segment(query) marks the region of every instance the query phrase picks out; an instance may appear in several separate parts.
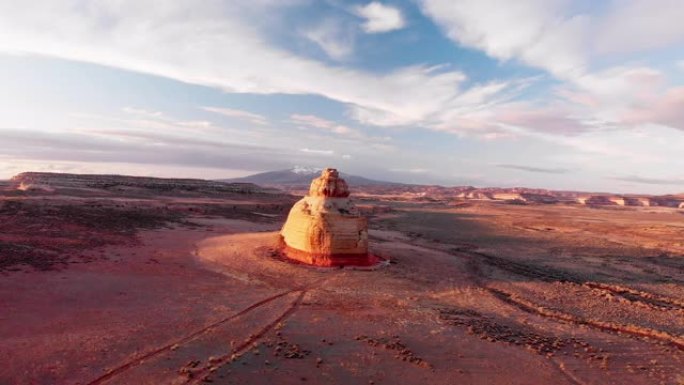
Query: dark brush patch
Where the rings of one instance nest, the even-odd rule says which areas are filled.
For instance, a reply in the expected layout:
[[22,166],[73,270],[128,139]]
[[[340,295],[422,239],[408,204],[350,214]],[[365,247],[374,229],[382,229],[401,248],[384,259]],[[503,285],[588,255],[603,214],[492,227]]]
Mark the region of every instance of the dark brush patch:
[[502,343],[524,347],[537,354],[542,355],[552,356],[561,350],[567,347],[577,347],[590,349],[587,343],[575,338],[567,338],[551,336],[545,336],[525,328],[511,326],[497,322],[475,311],[468,309],[444,308],[439,310],[439,318],[453,326],[459,326],[467,328],[468,334],[474,335],[486,341]]
[[[247,220],[252,222],[265,223],[274,223],[283,221],[289,209],[289,205],[277,203],[270,204],[267,203],[263,204],[250,205],[246,204],[198,204],[186,209],[189,213],[203,215],[214,216],[232,219],[238,219]],[[171,208],[176,209],[172,205]]]
[[451,250],[452,253],[466,252],[488,265],[517,275],[538,280],[545,282],[568,282],[580,284],[588,280],[584,277],[570,273],[566,271],[519,262],[476,251],[466,251],[456,248]]
[[381,337],[375,338],[361,335],[356,337],[356,340],[365,342],[372,347],[378,347],[395,352],[395,358],[405,362],[408,362],[415,365],[426,368],[432,368],[432,365],[430,364],[422,358],[416,355],[401,341],[400,337],[395,335],[390,338],[386,337]]
[[28,266],[40,271],[58,270],[66,267],[71,263],[82,263],[94,260],[83,254],[86,250],[110,244],[120,244],[134,241],[137,230],[161,228],[171,222],[181,223],[182,216],[177,213],[154,209],[122,208],[100,203],[87,202],[76,205],[50,205],[38,202],[34,203],[7,201],[0,208],[0,272],[20,271],[20,266]]
[[22,270],[20,266],[28,266],[40,271],[44,271],[57,270],[68,265],[68,256],[60,254],[54,251],[35,248],[33,246],[24,244],[0,241],[0,272],[14,272]]

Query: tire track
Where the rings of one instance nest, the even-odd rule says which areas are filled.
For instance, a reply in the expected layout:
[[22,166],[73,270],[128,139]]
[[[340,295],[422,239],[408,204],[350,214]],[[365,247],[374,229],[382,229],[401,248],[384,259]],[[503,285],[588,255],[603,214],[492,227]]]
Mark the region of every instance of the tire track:
[[547,318],[558,320],[580,325],[585,325],[602,331],[616,333],[621,333],[643,338],[659,340],[670,344],[684,351],[684,338],[663,331],[630,324],[620,324],[611,322],[587,319],[544,307],[510,293],[497,289],[486,287],[485,289],[500,300],[527,313],[533,314]]
[[230,321],[240,317],[279,298],[301,290],[299,289],[294,289],[288,291],[282,292],[259,301],[230,316],[208,325],[184,337],[169,343],[163,346],[143,354],[122,364],[115,368],[108,371],[103,375],[86,384],[88,385],[99,385],[134,367],[139,365],[144,361],[163,353],[169,351],[175,346],[189,342],[202,335]]
[[[599,291],[605,291],[601,294],[608,292],[613,296],[617,296],[628,302],[652,309],[664,311],[684,311],[684,302],[679,300],[619,285],[599,283],[600,282],[593,282],[581,276],[552,268],[540,267],[520,262],[513,261],[503,258],[480,252],[470,251],[459,251],[459,253],[467,254],[483,261],[489,266],[528,278],[540,280],[546,282],[553,282],[570,283],[582,286]],[[451,255],[456,255],[452,251]]]
[[551,360],[555,367],[556,366],[560,373],[574,385],[587,385],[587,384],[578,378],[568,370],[565,366],[563,362],[556,362],[556,360]]
[[477,257],[483,259],[487,265],[515,274],[528,278],[537,279],[546,282],[555,282],[570,283],[586,287],[604,295],[608,293],[614,296],[620,297],[624,301],[637,305],[651,309],[663,311],[684,311],[684,302],[671,298],[619,285],[594,282],[587,280],[582,277],[558,270],[534,266],[519,262],[512,261],[502,258],[479,252],[466,251],[465,254],[473,254]]
[[445,250],[441,248],[415,244],[411,246],[444,253],[461,258],[467,257],[474,282],[483,287],[481,279],[482,273],[480,263],[520,276],[545,282],[552,282],[571,283],[601,292],[605,295],[608,291],[612,296],[617,296],[630,303],[652,309],[663,311],[684,311],[684,301],[619,285],[593,282],[585,277],[549,267],[541,267],[519,262],[478,251],[459,249]]
[[[628,302],[652,309],[664,311],[684,311],[684,301],[631,288],[620,285],[600,283],[591,281],[582,276],[551,268],[534,266],[526,263],[512,261],[508,259],[481,252],[466,250],[452,250],[447,253],[461,258],[463,253],[475,260],[482,261],[487,265],[507,272],[528,278],[535,279],[545,282],[557,282],[574,284],[598,291],[603,291],[602,294],[609,293],[613,296],[617,296]],[[437,248],[419,246],[427,249],[445,252]]]
[[198,384],[206,381],[208,375],[212,372],[234,361],[243,353],[250,348],[250,346],[260,339],[279,324],[293,314],[300,305],[304,297],[308,291],[307,289],[301,289],[297,297],[284,312],[275,319],[263,327],[257,332],[252,334],[241,344],[234,348],[232,352],[217,358],[212,363],[197,371],[193,372],[193,376],[183,383],[185,385]]
[[658,295],[642,291],[619,285],[612,285],[595,282],[584,282],[584,286],[603,294],[607,294],[616,295],[631,303],[642,305],[652,309],[665,311],[669,310],[684,311],[684,302]]
[[[684,310],[680,301],[673,299],[617,285],[611,285],[588,281],[577,275],[550,268],[544,268],[510,260],[481,252],[466,250],[456,250],[446,251],[437,247],[432,247],[421,245],[412,245],[424,249],[446,253],[461,258],[465,257],[475,264],[470,268],[481,273],[477,262],[483,262],[489,266],[528,278],[540,280],[546,282],[564,282],[584,286],[588,288],[606,290],[628,301],[648,307],[679,311]],[[525,312],[551,319],[584,325],[606,332],[626,334],[642,338],[649,338],[663,341],[684,351],[684,337],[678,336],[659,330],[631,324],[621,324],[605,321],[586,319],[555,310],[545,308],[514,294],[486,286],[479,277],[474,277],[473,281],[479,286],[492,294],[496,298]]]

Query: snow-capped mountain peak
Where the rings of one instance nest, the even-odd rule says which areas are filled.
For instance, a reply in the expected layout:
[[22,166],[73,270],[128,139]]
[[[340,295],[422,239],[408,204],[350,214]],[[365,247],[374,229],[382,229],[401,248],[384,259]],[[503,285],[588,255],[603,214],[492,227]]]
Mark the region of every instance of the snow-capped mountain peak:
[[321,172],[323,168],[319,168],[300,166],[294,166],[290,171],[295,174],[302,175],[306,175],[317,174]]

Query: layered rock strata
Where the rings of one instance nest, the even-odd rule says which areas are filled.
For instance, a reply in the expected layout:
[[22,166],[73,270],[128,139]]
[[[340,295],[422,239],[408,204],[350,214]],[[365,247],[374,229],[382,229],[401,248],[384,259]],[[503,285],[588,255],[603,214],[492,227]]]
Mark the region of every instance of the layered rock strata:
[[368,253],[368,241],[367,222],[349,198],[349,189],[344,179],[340,178],[337,170],[328,168],[322,171],[322,175],[312,181],[308,194],[293,206],[280,233],[282,250],[288,258],[307,264],[319,266],[367,266],[375,263]]

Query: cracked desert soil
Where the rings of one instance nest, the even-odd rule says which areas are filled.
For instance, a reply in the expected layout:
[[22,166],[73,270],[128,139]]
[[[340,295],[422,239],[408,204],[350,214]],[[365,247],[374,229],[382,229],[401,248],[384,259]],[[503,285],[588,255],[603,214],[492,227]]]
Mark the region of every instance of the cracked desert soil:
[[[283,210],[262,214],[190,210],[192,199],[183,199],[183,216],[151,210],[148,217],[134,217],[132,228],[106,225],[117,217],[123,198],[92,205],[94,220],[84,221],[55,209],[46,229],[45,210],[60,199],[21,198],[21,210],[6,205],[17,198],[5,197],[0,230],[0,257],[6,261],[0,274],[0,384],[581,384],[684,384],[684,216],[681,211],[650,208],[608,209],[555,205],[516,206],[484,202],[458,205],[389,202],[394,212],[371,218],[371,250],[391,262],[375,270],[319,269],[286,263],[271,256],[275,237],[284,219]],[[72,197],[68,204],[90,208]],[[136,205],[160,206],[153,199]]]

